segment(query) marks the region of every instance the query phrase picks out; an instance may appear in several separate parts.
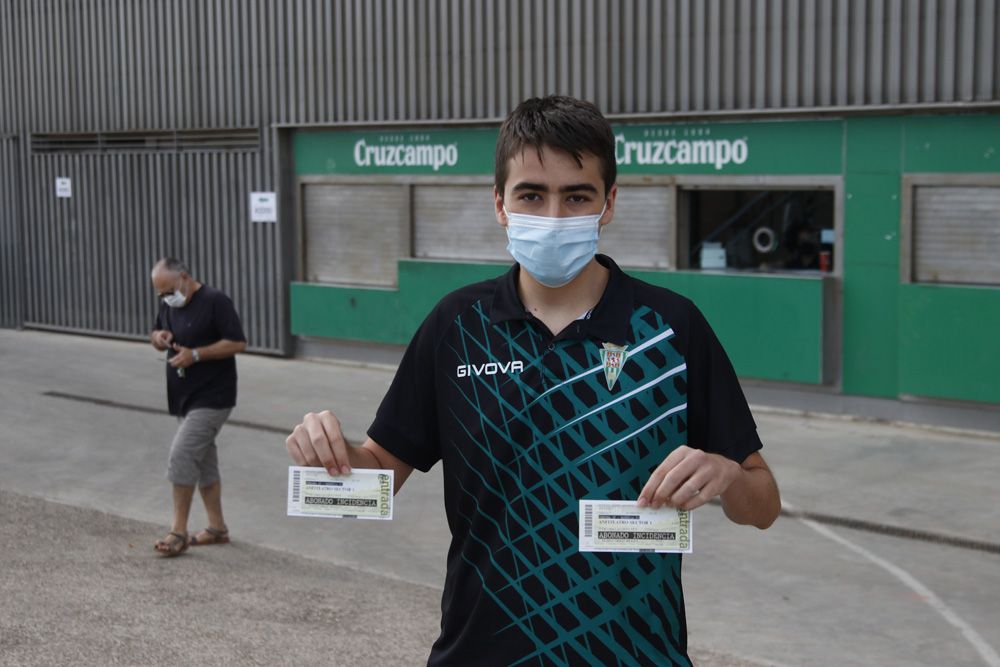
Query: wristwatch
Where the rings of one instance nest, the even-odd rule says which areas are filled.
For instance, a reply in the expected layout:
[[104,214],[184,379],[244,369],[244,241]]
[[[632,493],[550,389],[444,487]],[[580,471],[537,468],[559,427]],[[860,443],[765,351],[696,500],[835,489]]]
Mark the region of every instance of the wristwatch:
[[195,364],[196,363],[200,362],[201,357],[198,349],[194,348],[193,350],[192,348],[192,353]]

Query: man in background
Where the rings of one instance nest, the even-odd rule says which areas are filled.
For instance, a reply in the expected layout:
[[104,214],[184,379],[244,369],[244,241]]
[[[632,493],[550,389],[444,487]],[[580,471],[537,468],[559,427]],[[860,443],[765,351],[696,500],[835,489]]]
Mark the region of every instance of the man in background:
[[[161,302],[150,341],[154,348],[167,353],[167,395],[170,414],[178,417],[179,425],[170,449],[167,476],[172,485],[173,515],[171,529],[165,537],[155,543],[154,548],[164,556],[173,557],[185,552],[189,545],[225,544],[230,541],[221,503],[221,483],[215,439],[236,403],[237,379],[235,356],[246,348],[246,340],[239,317],[230,298],[223,292],[195,280],[183,262],[174,258],[163,258],[154,265],[151,275],[153,286]],[[199,488],[208,519],[209,527],[190,537],[187,524],[196,484]]]

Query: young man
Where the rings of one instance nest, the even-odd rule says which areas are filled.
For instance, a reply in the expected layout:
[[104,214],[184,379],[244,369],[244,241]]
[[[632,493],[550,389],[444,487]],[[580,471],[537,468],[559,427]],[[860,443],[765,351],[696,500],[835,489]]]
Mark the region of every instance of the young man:
[[441,300],[416,333],[361,447],[346,444],[337,418],[328,411],[307,415],[285,442],[292,459],[299,465],[322,465],[332,474],[347,473],[352,467],[394,468],[397,491],[414,468],[424,471],[442,461],[446,511],[452,535],[443,599],[442,631],[428,659],[431,665],[569,664],[688,665],[679,554],[580,553],[578,543],[579,499],[638,500],[640,504],[695,509],[717,496],[731,521],[767,528],[780,511],[777,486],[761,455],[755,425],[730,362],[703,316],[686,298],[628,277],[607,257],[596,254],[600,227],[612,221],[617,193],[614,138],[609,124],[592,104],[563,97],[525,100],[504,122],[497,142],[494,198],[497,221],[508,230],[509,250],[518,263],[504,276],[458,290]]
[[[173,516],[171,530],[153,545],[164,557],[180,556],[190,545],[224,544],[230,540],[221,505],[221,485],[215,439],[236,403],[237,383],[235,355],[246,348],[246,340],[239,317],[229,297],[222,292],[195,280],[182,262],[173,258],[164,258],[157,262],[151,274],[153,286],[162,302],[149,340],[156,350],[167,351],[167,389],[169,413],[178,417],[179,425],[171,447],[167,475],[172,484]],[[189,538],[187,524],[196,484],[200,487],[209,525],[199,533]]]

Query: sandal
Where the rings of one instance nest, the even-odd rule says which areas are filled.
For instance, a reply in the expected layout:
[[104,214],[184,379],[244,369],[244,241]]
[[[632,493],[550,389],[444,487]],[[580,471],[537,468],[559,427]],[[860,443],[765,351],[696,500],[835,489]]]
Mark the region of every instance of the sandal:
[[219,529],[208,527],[200,532],[209,534],[199,538],[197,534],[191,537],[190,542],[192,546],[223,544],[229,543],[229,533],[228,529],[219,530]]
[[191,542],[187,534],[178,532],[171,531],[168,535],[166,539],[157,541],[154,545],[154,549],[160,553],[163,557],[175,557],[185,552]]

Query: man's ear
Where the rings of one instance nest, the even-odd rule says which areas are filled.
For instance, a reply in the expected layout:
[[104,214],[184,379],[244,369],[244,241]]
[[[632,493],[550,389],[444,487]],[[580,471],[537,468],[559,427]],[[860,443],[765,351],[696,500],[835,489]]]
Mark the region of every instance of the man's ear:
[[616,183],[610,189],[607,196],[605,212],[601,219],[600,223],[601,227],[609,223],[613,218],[618,189]]
[[504,213],[504,204],[502,194],[497,188],[494,184],[493,191],[496,220],[501,226],[506,227],[507,223],[506,215]]

